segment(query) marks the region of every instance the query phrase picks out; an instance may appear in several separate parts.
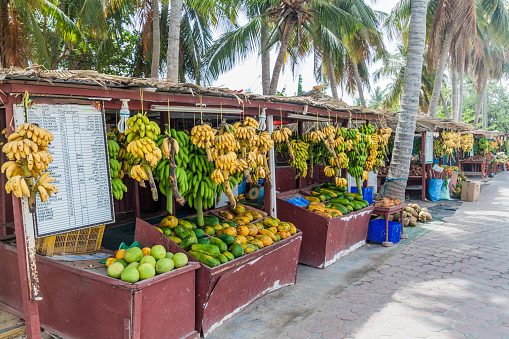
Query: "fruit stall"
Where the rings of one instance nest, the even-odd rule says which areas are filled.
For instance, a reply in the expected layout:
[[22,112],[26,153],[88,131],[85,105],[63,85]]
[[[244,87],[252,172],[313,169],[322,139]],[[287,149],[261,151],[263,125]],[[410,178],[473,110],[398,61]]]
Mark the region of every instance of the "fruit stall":
[[[207,334],[256,299],[276,289],[295,283],[299,253],[303,234],[298,224],[277,214],[276,189],[287,190],[293,182],[278,184],[275,149],[283,150],[291,160],[289,171],[295,173],[293,181],[300,186],[322,178],[318,172],[332,176],[336,186],[346,187],[348,160],[341,155],[328,167],[318,161],[320,150],[311,149],[311,176],[305,174],[306,141],[289,127],[309,119],[328,122],[327,126],[309,133],[314,140],[336,133],[334,148],[353,148],[353,135],[340,142],[341,133],[355,133],[339,125],[362,113],[363,120],[380,119],[379,112],[347,106],[338,101],[272,97],[190,85],[180,85],[100,74],[93,71],[47,71],[34,68],[1,70],[0,97],[4,105],[0,110],[7,119],[0,119],[2,149],[0,160],[4,174],[0,176],[0,249],[6,274],[0,277],[0,308],[24,318],[29,337],[37,337],[41,327],[62,336],[81,337],[104,337],[104,331],[128,338],[155,337],[155,330],[176,338]],[[262,179],[264,188],[265,212],[238,203],[235,191],[244,180],[249,188],[257,185]],[[373,139],[358,141],[370,144],[374,152],[351,157],[351,174],[358,182],[366,176],[360,163],[376,163],[378,154]],[[344,218],[351,219],[358,212],[363,218],[370,212],[362,199],[342,206],[359,209]],[[84,320],[78,316],[83,309],[95,310],[94,316]],[[341,208],[337,206],[326,213],[337,215]],[[106,305],[99,310],[93,305]]]

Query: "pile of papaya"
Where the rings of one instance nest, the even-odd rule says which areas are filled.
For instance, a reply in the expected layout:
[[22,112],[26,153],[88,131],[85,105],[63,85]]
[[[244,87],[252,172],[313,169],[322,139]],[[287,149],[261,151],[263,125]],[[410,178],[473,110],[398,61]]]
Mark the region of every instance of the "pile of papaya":
[[248,209],[244,206],[238,203],[237,203],[234,209],[230,208],[230,211],[222,210],[224,211],[219,211],[219,215],[225,219],[233,222],[237,225],[246,225],[254,221],[262,219],[263,215],[259,212],[255,210]]
[[312,195],[304,198],[311,202],[309,203],[308,210],[328,218],[333,218],[348,214],[348,213],[360,210],[369,206],[368,202],[364,200],[362,195],[357,193],[347,193],[346,187],[336,188],[333,184],[325,183],[324,185],[318,186],[312,191]]
[[[227,219],[220,221],[216,216],[210,215],[204,216],[204,227],[198,227],[196,222],[192,218],[178,219],[173,216],[168,216],[161,221],[158,228],[173,241],[202,263],[210,267],[215,267],[262,248],[289,237],[297,232],[296,226],[291,223],[283,222],[276,218],[267,218],[254,223],[247,221],[247,219],[256,220],[263,218],[260,213],[254,210],[244,210],[238,209],[239,203],[236,208],[231,212],[246,218],[247,223],[239,224]],[[259,214],[261,218],[256,218]]]

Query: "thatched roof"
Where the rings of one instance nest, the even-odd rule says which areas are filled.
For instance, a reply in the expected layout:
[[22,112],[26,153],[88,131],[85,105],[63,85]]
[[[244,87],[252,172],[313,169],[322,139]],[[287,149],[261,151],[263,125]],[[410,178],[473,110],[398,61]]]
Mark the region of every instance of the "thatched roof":
[[[472,125],[465,123],[457,122],[450,119],[438,118],[432,118],[427,115],[423,114],[418,114],[416,124],[416,128],[415,132],[420,133],[428,131],[442,131],[449,130],[463,132],[472,132],[476,130]],[[388,126],[395,130],[397,126],[398,120],[398,114],[388,114],[386,117]]]

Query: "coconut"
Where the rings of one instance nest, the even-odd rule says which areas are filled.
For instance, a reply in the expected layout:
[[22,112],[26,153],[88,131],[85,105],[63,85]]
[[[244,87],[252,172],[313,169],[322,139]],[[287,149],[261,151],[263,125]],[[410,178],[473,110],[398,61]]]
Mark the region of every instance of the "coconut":
[[405,207],[404,211],[410,213],[413,211],[413,207],[412,209],[410,206],[406,206],[408,207]]
[[426,219],[427,221],[431,221],[433,219],[431,214],[430,213],[426,213]]
[[411,216],[415,218],[418,218],[419,215],[418,212],[416,212],[415,210],[411,212]]
[[409,226],[413,226],[413,227],[417,226],[417,219],[413,217],[411,217],[410,220]]
[[422,210],[420,211],[423,211],[428,212],[428,208],[424,207],[420,209]]
[[426,212],[422,211],[420,212],[418,217],[420,222],[425,222],[426,220]]
[[405,227],[408,226],[409,226],[410,220],[409,218],[404,218],[404,222],[403,223]]

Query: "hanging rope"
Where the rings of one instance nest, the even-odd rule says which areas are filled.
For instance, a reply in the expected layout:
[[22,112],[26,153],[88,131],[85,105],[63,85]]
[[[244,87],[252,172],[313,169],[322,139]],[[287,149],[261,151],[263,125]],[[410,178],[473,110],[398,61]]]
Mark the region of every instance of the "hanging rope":
[[169,130],[171,130],[171,126],[170,121],[171,116],[170,109],[169,98],[167,99],[168,111],[168,126]]
[[383,194],[381,191],[380,193],[382,196],[383,197],[385,196],[388,183],[391,182],[392,182],[397,185],[403,188],[404,189],[406,189],[406,186],[402,185],[395,181],[400,180],[407,180],[409,179],[401,178],[386,178],[383,189]]
[[141,109],[141,113],[144,114],[143,98],[143,92],[140,87],[140,93]]
[[201,124],[203,124],[203,111],[202,107],[203,109],[202,100],[202,94],[199,95],[200,105],[200,112],[201,116],[200,121],[201,119]]

